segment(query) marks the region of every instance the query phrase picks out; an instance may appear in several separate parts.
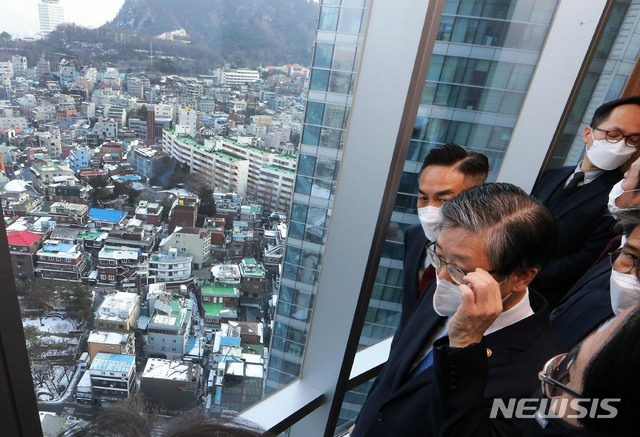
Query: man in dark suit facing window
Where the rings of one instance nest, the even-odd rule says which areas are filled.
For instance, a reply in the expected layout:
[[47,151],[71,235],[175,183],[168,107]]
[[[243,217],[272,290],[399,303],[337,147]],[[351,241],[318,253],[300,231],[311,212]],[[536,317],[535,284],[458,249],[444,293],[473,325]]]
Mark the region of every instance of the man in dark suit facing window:
[[489,170],[488,158],[480,153],[466,150],[457,144],[446,144],[431,149],[425,158],[419,175],[417,207],[420,223],[409,227],[405,233],[404,246],[403,288],[401,321],[396,336],[402,331],[419,298],[429,285],[435,278],[435,271],[426,258],[426,247],[435,241],[437,236],[436,226],[440,220],[440,210],[443,203],[457,195],[463,190],[485,183]]
[[586,153],[581,163],[576,166],[552,169],[544,173],[534,187],[531,194],[549,208],[560,221],[562,230],[558,254],[540,272],[531,285],[546,297],[551,307],[555,306],[572,286],[595,261],[614,234],[612,228],[614,220],[607,212],[607,202],[611,187],[623,177],[620,169],[636,151],[640,144],[640,97],[630,97],[605,103],[596,109],[590,125],[584,129],[583,139],[586,144]]
[[[548,309],[544,298],[527,286],[551,254],[558,239],[559,225],[550,212],[520,189],[510,184],[496,183],[469,188],[443,204],[440,231],[434,244],[429,246],[429,256],[437,272],[437,280],[420,300],[390,354],[389,358],[373,386],[351,431],[353,437],[441,435],[443,429],[468,417],[476,417],[480,408],[484,412],[479,423],[487,423],[493,398],[527,398],[538,384],[537,372],[547,359],[560,351],[559,345],[548,325]],[[464,401],[469,390],[475,393],[477,386],[456,383],[458,376],[462,379],[476,358],[485,355],[489,357],[484,369],[487,382],[481,406],[476,402],[470,410]],[[489,422],[496,434],[511,435],[514,424],[498,420]],[[475,357],[456,368],[458,354]]]

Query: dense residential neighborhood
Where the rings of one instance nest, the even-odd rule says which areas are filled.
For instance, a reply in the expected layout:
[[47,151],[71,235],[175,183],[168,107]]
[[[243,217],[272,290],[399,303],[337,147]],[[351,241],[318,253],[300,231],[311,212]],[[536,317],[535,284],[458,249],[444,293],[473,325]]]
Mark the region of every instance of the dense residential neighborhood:
[[208,75],[190,77],[120,72],[112,66],[102,69],[65,59],[53,64],[44,57],[32,66],[18,53],[0,64],[0,196],[37,396],[43,406],[89,405],[91,411],[141,393],[161,411],[185,410],[197,406],[213,412],[239,411],[261,398],[268,360],[268,346],[288,227],[285,219],[291,206],[305,99],[301,97],[310,71],[298,65],[246,69],[219,68]]

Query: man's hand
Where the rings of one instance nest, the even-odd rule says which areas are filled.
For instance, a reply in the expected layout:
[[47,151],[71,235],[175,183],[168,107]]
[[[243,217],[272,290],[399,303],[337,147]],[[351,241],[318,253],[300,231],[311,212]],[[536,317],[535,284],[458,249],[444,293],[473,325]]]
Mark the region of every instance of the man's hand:
[[450,347],[465,347],[474,343],[478,343],[482,340],[484,333],[491,325],[503,310],[501,293],[499,284],[487,271],[478,268],[473,272],[468,273],[463,279],[464,283],[459,286],[461,294],[461,305],[451,319],[448,327],[449,343]]

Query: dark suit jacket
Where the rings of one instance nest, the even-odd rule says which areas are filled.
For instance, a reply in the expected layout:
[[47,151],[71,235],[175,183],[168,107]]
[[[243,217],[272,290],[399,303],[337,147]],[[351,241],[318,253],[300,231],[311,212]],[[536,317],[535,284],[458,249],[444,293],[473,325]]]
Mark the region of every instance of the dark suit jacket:
[[[532,286],[546,297],[551,308],[555,307],[565,294],[593,263],[611,238],[615,235],[612,230],[614,220],[609,214],[607,209],[608,195],[613,185],[623,177],[619,170],[605,172],[588,184],[581,187],[569,198],[551,211],[560,221],[562,234],[559,244],[559,254],[539,272]],[[533,189],[531,195],[546,205],[555,191],[561,189],[567,179],[574,171],[576,167],[564,167],[546,171]]]
[[418,274],[422,266],[425,255],[425,247],[430,243],[425,235],[421,225],[417,224],[409,227],[405,233],[404,240],[403,282],[402,307],[401,320],[395,336],[394,340],[399,337],[416,305],[418,301],[417,289],[418,287]]
[[611,305],[610,290],[610,276],[612,267],[608,258],[601,261],[585,273],[572,288],[561,302],[558,307],[551,312],[550,317],[551,326],[556,331],[567,351],[581,341],[604,322],[614,316]]
[[[455,381],[443,377],[435,364],[413,378],[408,377],[409,370],[423,347],[445,320],[433,311],[432,298],[435,287],[431,286],[424,295],[391,352],[388,360],[362,408],[352,436],[401,436],[440,435],[443,427],[453,418],[465,416],[467,410],[457,410],[466,406],[457,404],[460,398],[465,399],[465,390],[476,388],[474,380],[467,381],[462,373],[466,366],[474,366],[473,362],[458,364],[461,373],[455,376]],[[484,393],[486,398],[518,396],[523,397],[529,395],[538,384],[537,373],[549,357],[559,352],[559,344],[548,327],[548,310],[544,297],[530,290],[530,299],[535,315],[485,337],[481,349],[486,357],[486,347],[493,351],[486,365],[488,380]],[[445,405],[436,387],[436,380],[439,388],[441,379],[452,388],[445,400],[450,403]],[[436,349],[433,359],[439,359],[440,351]]]

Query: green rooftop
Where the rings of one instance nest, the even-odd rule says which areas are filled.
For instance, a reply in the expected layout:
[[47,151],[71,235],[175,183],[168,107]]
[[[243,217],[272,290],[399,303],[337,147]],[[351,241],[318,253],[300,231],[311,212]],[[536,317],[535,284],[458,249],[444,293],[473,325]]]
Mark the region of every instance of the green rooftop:
[[256,147],[246,144],[238,144],[236,139],[228,137],[224,137],[223,141],[230,143],[234,145],[238,145],[241,147],[258,153],[267,155],[267,154],[271,155],[272,153],[270,151]]
[[239,266],[242,276],[245,277],[263,279],[266,277],[265,271],[262,264],[257,263],[254,258],[244,258],[242,263]]
[[[185,329],[191,317],[192,309],[187,308],[184,319],[181,316],[181,308],[180,301],[172,299],[167,302],[167,304],[172,310],[170,315],[172,323],[171,324],[176,327],[179,327],[182,322],[185,326]],[[163,325],[167,325],[168,323],[167,315],[161,312],[154,310],[150,323]]]
[[79,233],[76,238],[78,239],[91,240],[95,240],[100,237],[104,233],[102,232],[97,232],[86,231]]
[[285,168],[280,166],[274,165],[264,165],[266,166],[261,167],[266,170],[269,170],[284,174],[293,175],[295,174],[295,170]]
[[285,153],[281,153],[277,155],[279,156],[278,157],[282,159],[286,159],[295,162],[297,161],[297,157],[294,155],[289,154]]
[[239,297],[239,291],[236,287],[225,284],[218,283],[214,284],[206,284],[201,287],[202,296],[230,297]]
[[253,215],[260,215],[262,212],[262,205],[256,204],[250,204],[250,211],[249,213]]
[[214,152],[213,155],[219,158],[228,162],[244,161],[245,159],[236,156],[225,152]]
[[256,354],[260,356],[264,356],[264,345],[252,344],[241,342],[241,346],[243,350],[243,353],[254,354]]
[[226,310],[230,312],[224,316],[226,317],[231,318],[237,318],[237,312],[234,308],[230,308],[226,307],[221,303],[205,303],[203,304],[205,315],[205,317],[219,317],[221,311]]
[[128,247],[124,246],[103,246],[102,251],[106,253],[123,252],[138,252],[141,251],[137,248]]

